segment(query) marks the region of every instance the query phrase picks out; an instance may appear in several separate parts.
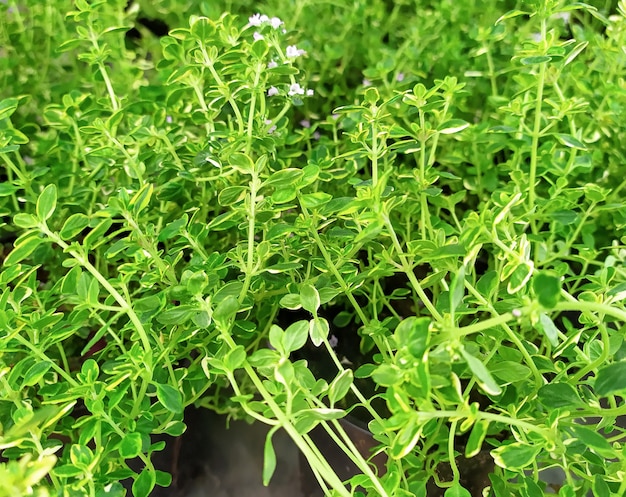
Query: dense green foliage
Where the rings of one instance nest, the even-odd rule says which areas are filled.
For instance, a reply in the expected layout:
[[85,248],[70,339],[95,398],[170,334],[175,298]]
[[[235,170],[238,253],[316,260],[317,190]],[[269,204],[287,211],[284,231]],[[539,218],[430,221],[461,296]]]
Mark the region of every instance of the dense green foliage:
[[[616,418],[625,415],[626,367],[626,180],[624,175],[626,131],[626,2],[592,6],[555,0],[511,1],[402,0],[132,1],[9,0],[0,4],[0,203],[3,264],[0,285],[0,496],[121,496],[127,493],[119,482],[132,477],[134,497],[146,497],[156,485],[169,485],[171,475],[155,470],[150,456],[163,448],[150,435],[183,433],[185,407],[194,404],[273,425],[266,445],[266,481],[273,472],[272,434],[284,428],[300,447],[329,495],[351,496],[357,483],[371,496],[425,496],[427,481],[446,489],[446,496],[468,496],[455,461],[487,451],[495,461],[489,496],[542,496],[546,486],[538,477],[539,468],[559,466],[566,472],[560,496],[623,496],[626,492],[626,454]],[[351,444],[336,419],[359,410],[388,458],[386,474],[378,475]],[[364,472],[342,483],[306,434],[321,422]],[[308,341],[330,358],[334,368],[325,380],[298,354]],[[358,342],[363,362],[355,371],[339,352],[342,342]],[[137,475],[125,463],[139,457],[144,469]],[[448,460],[451,477],[443,479],[437,468]]]

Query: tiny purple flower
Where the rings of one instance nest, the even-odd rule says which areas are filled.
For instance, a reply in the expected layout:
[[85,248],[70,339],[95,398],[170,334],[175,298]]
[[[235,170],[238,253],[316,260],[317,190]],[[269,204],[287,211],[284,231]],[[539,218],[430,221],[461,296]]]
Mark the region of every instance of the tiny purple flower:
[[335,348],[338,344],[338,340],[336,336],[335,335],[331,335],[329,338],[329,346],[330,344],[331,348]]
[[401,72],[397,74],[396,79],[398,82],[402,82],[405,78],[405,76],[403,72]]
[[268,130],[268,134],[272,134],[277,128],[276,125],[272,125],[273,121],[269,119],[267,119],[263,122],[267,125],[271,125],[269,129]]
[[267,68],[270,69],[272,69],[278,66],[278,63],[276,61],[272,60],[267,64]]
[[302,120],[301,120],[299,124],[304,128],[310,128],[311,126],[311,124],[309,120],[304,119]]
[[168,115],[166,117],[166,122],[169,124],[173,122],[173,120],[172,116]]
[[313,139],[315,140],[319,140],[321,136],[320,132],[319,131],[315,131],[312,135]]
[[279,94],[279,90],[275,87],[273,86],[268,89],[267,94],[268,97],[271,97]]
[[263,38],[265,37],[261,34],[255,31],[253,35],[254,40],[257,41],[265,39]]
[[372,85],[371,81],[366,78],[365,77],[362,81],[362,85],[365,87],[368,87]]

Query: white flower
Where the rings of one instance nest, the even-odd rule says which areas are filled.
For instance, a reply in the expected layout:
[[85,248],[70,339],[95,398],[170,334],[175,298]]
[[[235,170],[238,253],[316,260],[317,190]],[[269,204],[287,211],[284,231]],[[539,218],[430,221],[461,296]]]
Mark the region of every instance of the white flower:
[[368,87],[372,85],[371,81],[366,78],[364,78],[362,82],[362,84],[364,87]]
[[269,129],[268,130],[268,134],[272,134],[277,128],[276,125],[272,125],[273,120],[267,119],[264,121],[266,125],[271,125]]
[[270,69],[277,67],[278,65],[276,61],[272,60],[267,64],[267,68]]
[[553,15],[552,18],[562,20],[566,25],[570,23],[571,13],[569,12],[560,12]]
[[269,21],[271,25],[274,29],[278,29],[283,23],[280,18],[276,17],[272,17]]
[[307,89],[306,92],[306,96],[313,96],[314,94],[314,90],[312,89]]
[[275,87],[273,86],[268,89],[267,94],[268,97],[274,96],[279,94],[279,90]]
[[330,344],[331,348],[335,348],[338,344],[338,340],[336,336],[335,335],[331,335],[329,338],[329,346]]
[[318,132],[320,131],[315,131],[312,136],[314,138],[312,139],[319,140],[321,136],[322,135]]
[[309,120],[304,119],[300,121],[300,125],[304,128],[310,128],[311,126],[311,124]]
[[253,35],[254,40],[256,41],[263,40],[264,38],[264,36],[259,33],[255,31]]
[[266,15],[262,15],[258,13],[250,17],[249,18],[249,24],[256,27],[260,26],[264,23],[269,21],[269,17]]
[[402,82],[403,81],[405,77],[404,73],[401,72],[397,74],[396,79],[398,82]]
[[291,45],[287,47],[286,52],[287,57],[292,58],[293,58],[306,54],[306,51],[299,49],[294,45]]
[[305,91],[298,83],[293,83],[292,85],[291,83],[288,93],[289,96],[300,95],[304,95]]

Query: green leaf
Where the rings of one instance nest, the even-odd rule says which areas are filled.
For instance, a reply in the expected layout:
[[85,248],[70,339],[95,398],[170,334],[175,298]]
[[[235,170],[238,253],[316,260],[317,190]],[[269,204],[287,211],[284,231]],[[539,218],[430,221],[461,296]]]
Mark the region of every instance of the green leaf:
[[524,261],[515,267],[510,277],[509,281],[507,285],[507,292],[510,294],[515,294],[524,287],[532,275],[534,265],[533,265],[532,261]]
[[289,388],[294,380],[294,370],[293,365],[286,357],[282,357],[277,364],[274,369],[274,375],[276,380],[284,385]]
[[156,484],[156,474],[154,469],[148,468],[144,468],[138,476],[133,483],[132,487],[133,497],[149,497]]
[[543,63],[551,61],[552,59],[551,57],[546,55],[541,55],[543,56],[534,56],[522,58],[520,61],[522,65],[534,65]]
[[195,307],[188,305],[182,305],[177,307],[169,309],[163,312],[157,316],[157,321],[162,324],[167,325],[179,325],[184,323],[191,319],[193,315],[197,310]]
[[292,201],[296,198],[297,194],[297,189],[292,186],[287,187],[283,187],[280,189],[278,189],[271,195],[271,199],[274,204],[281,204]]
[[86,235],[83,241],[83,246],[88,250],[96,247],[103,243],[105,235],[111,226],[113,222],[111,218],[105,218],[94,228]]
[[271,325],[268,335],[269,342],[271,346],[283,356],[287,356],[284,345],[284,331],[277,325]]
[[598,396],[602,397],[626,391],[626,362],[617,362],[600,368],[595,378],[594,387],[594,391]]
[[422,359],[428,347],[430,336],[429,329],[430,323],[430,319],[426,317],[417,318],[412,316],[400,322],[394,333],[394,337],[399,348],[406,347],[410,354],[417,359]]
[[84,214],[80,213],[76,213],[68,217],[59,233],[62,239],[69,240],[73,238],[86,228],[89,224],[89,217]]
[[307,416],[319,421],[322,421],[338,419],[344,418],[347,412],[341,409],[327,408],[315,408],[311,409],[304,409],[298,412],[298,416]]
[[549,316],[545,313],[540,313],[539,320],[537,326],[544,334],[552,346],[554,347],[558,346],[559,342],[558,335],[558,330],[553,322]]
[[323,341],[327,339],[329,332],[329,324],[325,318],[316,318],[309,321],[309,334],[311,338],[312,343],[317,347],[321,345]]
[[22,384],[24,386],[32,386],[38,383],[49,370],[52,366],[52,363],[48,361],[40,361],[42,362],[37,362],[27,370],[23,377]]
[[188,220],[188,215],[184,213],[181,218],[171,222],[166,225],[161,231],[158,236],[158,241],[164,241],[169,239],[173,237],[179,233],[187,224]]
[[304,173],[301,169],[291,168],[286,168],[273,173],[261,186],[272,186],[277,189],[279,189],[295,185],[303,177]]
[[120,443],[118,449],[120,456],[126,459],[130,459],[136,457],[141,453],[142,449],[142,438],[140,433],[133,432],[126,434]]
[[515,442],[508,445],[499,447],[491,451],[491,454],[496,464],[505,469],[509,469],[516,472],[532,464],[541,450],[540,446],[529,445],[519,442]]
[[216,29],[211,21],[206,17],[196,17],[191,19],[190,26],[190,34],[203,44],[211,41],[212,37],[216,34]]
[[37,235],[34,235],[29,237],[22,239],[5,258],[4,263],[6,267],[16,264],[29,257],[44,240]]
[[507,383],[513,383],[522,381],[531,375],[531,370],[526,365],[511,361],[501,361],[490,366],[490,371],[493,376]]
[[464,284],[465,278],[465,267],[461,265],[461,267],[457,273],[453,278],[450,287],[449,292],[451,296],[450,301],[450,311],[453,316],[456,309],[457,309],[461,302],[465,293],[465,288]]
[[166,409],[174,413],[183,413],[183,408],[182,397],[179,390],[168,384],[164,384],[156,383],[156,390],[157,398]]
[[568,225],[573,224],[577,222],[579,218],[578,214],[572,210],[558,210],[548,214],[550,218],[563,225]]
[[242,367],[244,364],[246,357],[246,353],[245,348],[241,345],[237,345],[234,349],[230,350],[225,356],[223,360],[225,367],[231,372]]
[[466,445],[465,450],[465,457],[468,458],[474,457],[476,455],[481,451],[482,444],[487,434],[489,424],[489,420],[477,420],[474,424]]
[[294,351],[298,350],[304,346],[309,334],[309,322],[304,320],[300,320],[290,325],[285,331],[283,339],[283,344],[286,354],[289,354]]
[[57,190],[55,184],[50,184],[42,191],[37,200],[36,209],[37,216],[40,221],[45,221],[51,217],[56,207],[57,197]]
[[573,136],[568,134],[562,134],[558,133],[554,135],[560,143],[568,148],[572,148],[586,151],[587,149],[586,145],[579,140]]
[[321,302],[319,294],[316,288],[312,285],[307,283],[302,285],[300,289],[300,301],[302,308],[311,313],[312,315],[316,315]]
[[278,426],[271,429],[267,434],[265,440],[264,449],[263,470],[262,474],[263,482],[264,487],[268,485],[274,473],[276,466],[276,457],[272,442],[272,437],[279,427]]
[[584,41],[577,44],[570,52],[565,59],[563,65],[565,66],[572,62],[588,45],[589,43],[588,41]]
[[345,397],[349,390],[353,382],[354,375],[351,369],[345,369],[333,380],[329,386],[328,396],[331,406],[338,401]]
[[242,153],[237,152],[230,155],[229,160],[230,165],[238,171],[243,174],[253,174],[254,170],[254,163],[250,157]]
[[612,494],[608,485],[602,475],[596,474],[594,477],[592,491],[593,489],[593,497],[612,497]]
[[160,308],[163,304],[163,300],[161,296],[157,295],[150,295],[134,301],[133,307],[136,311],[141,313],[146,312],[154,311]]
[[598,432],[594,430],[578,424],[574,424],[570,428],[574,435],[575,439],[583,444],[588,448],[596,452],[600,455],[608,459],[612,459],[617,458],[621,450],[616,451],[608,440]]
[[0,121],[9,117],[14,113],[18,106],[18,98],[8,98],[0,101]]
[[36,217],[31,214],[27,213],[18,213],[13,217],[13,222],[16,226],[21,228],[28,229],[38,226],[38,221]]
[[302,195],[300,199],[302,206],[307,209],[317,209],[321,207],[327,203],[332,199],[332,195],[324,192],[316,192]]
[[438,129],[439,133],[447,135],[448,134],[452,134],[457,133],[469,127],[469,123],[461,119],[454,119],[447,121],[441,125]]
[[515,9],[517,10],[511,10],[506,13],[499,18],[497,20],[495,23],[496,25],[500,23],[505,20],[511,19],[519,16],[526,15],[530,15],[531,13]]
[[248,188],[243,186],[231,186],[223,189],[218,195],[218,203],[223,206],[231,206],[237,204],[245,199]]
[[463,487],[459,482],[456,482],[444,492],[444,497],[471,497],[470,492]]
[[571,384],[562,382],[545,384],[538,390],[537,395],[539,402],[549,409],[553,409],[566,408],[573,409],[584,404],[575,388]]
[[0,183],[0,197],[3,197],[11,195],[15,193],[15,192],[20,189],[16,186],[10,183],[6,182],[2,183]]
[[420,422],[416,413],[411,413],[410,418],[404,422],[402,426],[393,440],[390,449],[390,454],[393,459],[400,459],[408,455],[413,450],[421,435],[423,426]]
[[231,320],[233,319],[239,310],[239,302],[234,296],[229,295],[219,303],[213,312],[213,319],[221,330],[225,330],[229,328]]
[[496,383],[491,374],[483,363],[478,359],[466,351],[464,347],[461,347],[460,351],[467,363],[470,369],[479,382],[483,389],[488,393],[492,395],[500,395],[502,391],[499,385]]
[[134,214],[138,214],[147,207],[150,201],[154,188],[152,183],[147,183],[134,195],[129,204],[132,208]]
[[533,288],[540,304],[546,309],[550,309],[554,308],[560,299],[561,295],[561,281],[559,277],[553,273],[546,271],[540,271],[533,276]]
[[378,366],[371,374],[371,376],[376,383],[381,386],[388,387],[398,384],[403,382],[404,376],[403,372],[396,365],[384,363]]

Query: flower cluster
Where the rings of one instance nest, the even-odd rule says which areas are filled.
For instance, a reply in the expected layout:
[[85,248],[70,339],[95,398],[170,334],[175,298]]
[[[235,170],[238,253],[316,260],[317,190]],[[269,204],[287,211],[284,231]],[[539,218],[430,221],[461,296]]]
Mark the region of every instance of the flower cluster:
[[[312,96],[314,95],[314,89],[306,89],[302,87],[297,83],[292,83],[289,87],[287,94],[291,96],[301,95]],[[279,90],[275,86],[271,86],[267,92],[267,96],[270,97],[275,96],[280,94]]]
[[265,24],[270,24],[274,29],[278,29],[283,23],[283,22],[280,18],[276,17],[269,18],[267,15],[262,15],[258,13],[251,16],[248,20],[251,26],[259,27]]

